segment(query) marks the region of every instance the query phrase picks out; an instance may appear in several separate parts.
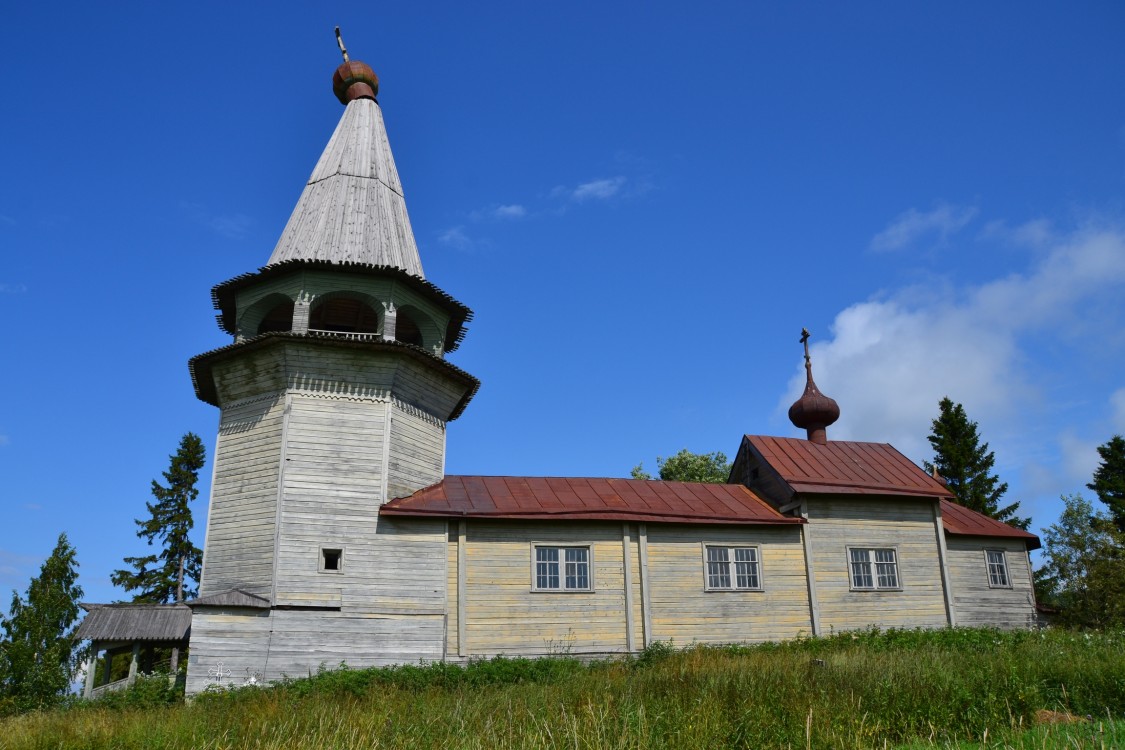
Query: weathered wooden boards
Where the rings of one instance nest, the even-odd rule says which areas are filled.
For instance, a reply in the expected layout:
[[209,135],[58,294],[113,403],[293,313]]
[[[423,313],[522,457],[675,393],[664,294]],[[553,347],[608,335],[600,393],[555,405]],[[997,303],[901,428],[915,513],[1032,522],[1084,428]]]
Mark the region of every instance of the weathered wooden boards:
[[[993,538],[951,536],[947,541],[954,607],[958,625],[971,626],[991,626],[1003,628],[1023,628],[1035,626],[1036,612],[1031,572],[1026,547],[1021,540]],[[986,554],[989,550],[1003,552],[1009,581],[1009,586],[995,586],[990,583]]]
[[359,99],[349,103],[330,141],[317,164],[270,258],[270,264],[293,259],[310,259],[395,266],[421,278],[423,271],[379,106],[373,100]]

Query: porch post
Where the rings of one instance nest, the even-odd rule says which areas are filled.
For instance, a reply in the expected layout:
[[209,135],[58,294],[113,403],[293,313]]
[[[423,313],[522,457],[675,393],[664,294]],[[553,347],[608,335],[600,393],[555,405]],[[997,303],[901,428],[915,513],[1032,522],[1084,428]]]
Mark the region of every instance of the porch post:
[[140,648],[140,642],[133,642],[131,658],[127,680],[127,685],[131,685],[135,682],[138,669],[138,660]]
[[83,697],[86,699],[91,699],[95,683],[98,649],[98,641],[92,641],[84,688]]

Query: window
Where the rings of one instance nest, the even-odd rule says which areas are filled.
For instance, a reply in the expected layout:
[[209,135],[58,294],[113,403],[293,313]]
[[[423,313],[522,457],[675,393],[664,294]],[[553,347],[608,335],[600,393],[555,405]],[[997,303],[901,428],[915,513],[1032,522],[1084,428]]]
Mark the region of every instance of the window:
[[992,550],[986,550],[986,556],[990,587],[999,588],[1007,588],[1011,586],[1006,563],[1006,559],[1004,551]]
[[758,547],[733,547],[705,545],[706,583],[706,590],[762,590]]
[[342,571],[342,554],[343,550],[338,548],[321,548],[319,571],[326,572],[338,573]]
[[534,546],[534,589],[540,591],[592,591],[590,576],[590,550],[588,546],[574,547]]
[[897,569],[897,557],[896,550],[892,548],[849,548],[849,558],[851,573],[851,589],[869,590],[888,589],[901,589]]

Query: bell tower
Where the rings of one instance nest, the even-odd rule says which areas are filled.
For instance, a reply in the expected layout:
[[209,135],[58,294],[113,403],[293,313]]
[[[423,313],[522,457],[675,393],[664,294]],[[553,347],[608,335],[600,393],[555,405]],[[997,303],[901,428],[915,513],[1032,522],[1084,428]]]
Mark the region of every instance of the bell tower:
[[349,59],[340,40],[344,61],[333,75],[333,91],[344,107],[343,115],[308,180],[266,266],[216,285],[212,293],[219,326],[234,339],[229,345],[194,357],[189,364],[197,397],[221,410],[199,598],[194,604],[188,690],[194,692],[232,672],[229,679],[271,679],[345,661],[355,666],[441,657],[444,573],[410,566],[409,559],[444,559],[444,525],[379,520],[380,505],[439,481],[444,476],[445,424],[460,416],[480,382],[444,358],[459,345],[472,314],[468,308],[425,279],[378,101],[379,80],[369,66]]

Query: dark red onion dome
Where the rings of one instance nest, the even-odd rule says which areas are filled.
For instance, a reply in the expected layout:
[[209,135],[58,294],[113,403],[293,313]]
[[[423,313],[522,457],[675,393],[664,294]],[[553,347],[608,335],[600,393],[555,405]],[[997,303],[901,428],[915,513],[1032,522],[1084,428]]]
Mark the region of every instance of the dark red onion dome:
[[346,105],[351,101],[356,99],[365,98],[374,100],[378,92],[378,78],[372,69],[364,63],[356,61],[346,61],[336,69],[333,78],[333,91],[341,103]]
[[826,427],[838,420],[841,411],[835,400],[820,392],[813,379],[807,341],[809,335],[806,328],[802,330],[802,342],[805,346],[806,385],[803,394],[790,408],[788,412],[789,418],[794,425],[807,431],[807,439],[812,442],[823,445],[827,443]]

